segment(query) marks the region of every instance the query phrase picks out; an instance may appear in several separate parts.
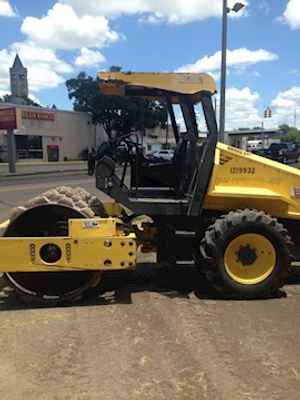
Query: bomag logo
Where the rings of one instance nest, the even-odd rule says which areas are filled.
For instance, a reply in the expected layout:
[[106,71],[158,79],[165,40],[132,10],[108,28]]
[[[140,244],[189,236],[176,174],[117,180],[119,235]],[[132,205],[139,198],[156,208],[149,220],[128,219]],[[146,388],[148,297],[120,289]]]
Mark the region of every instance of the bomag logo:
[[220,159],[220,165],[224,165],[229,162],[233,160],[233,157],[229,156],[225,154],[221,154]]

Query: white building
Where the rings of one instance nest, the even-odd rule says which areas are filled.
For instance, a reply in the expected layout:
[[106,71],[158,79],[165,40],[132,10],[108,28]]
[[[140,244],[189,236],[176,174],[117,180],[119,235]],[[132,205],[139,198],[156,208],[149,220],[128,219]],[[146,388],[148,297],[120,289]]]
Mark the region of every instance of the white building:
[[[89,148],[96,147],[105,140],[106,136],[102,127],[93,125],[91,116],[87,113],[68,111],[29,106],[25,105],[25,100],[28,96],[27,70],[23,65],[18,54],[10,71],[11,91],[11,96],[9,96],[9,103],[0,103],[0,108],[16,108],[19,119],[19,129],[15,131],[16,147],[18,159],[33,159],[49,161],[77,160],[82,158],[83,154]],[[7,148],[6,131],[0,131],[0,161],[7,161]]]
[[[103,141],[106,136],[102,127],[93,125],[91,116],[86,113],[56,110],[29,106],[19,106],[7,103],[2,103],[0,108],[6,108],[15,107],[19,116],[20,124],[20,128],[15,133],[17,156],[18,159],[33,159],[49,161],[77,160],[82,158],[83,154],[88,148],[97,147]],[[7,148],[6,131],[0,131],[0,160],[6,161],[7,157]]]

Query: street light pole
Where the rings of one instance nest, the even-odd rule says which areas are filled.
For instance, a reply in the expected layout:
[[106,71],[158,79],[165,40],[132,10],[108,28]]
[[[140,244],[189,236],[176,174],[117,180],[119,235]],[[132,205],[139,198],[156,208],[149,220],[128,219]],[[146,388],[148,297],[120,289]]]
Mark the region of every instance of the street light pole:
[[16,173],[16,145],[15,140],[14,129],[8,129],[7,132],[7,142],[9,169],[9,173]]
[[226,84],[227,62],[227,43],[228,21],[227,15],[228,13],[228,9],[227,0],[223,0],[223,7],[222,30],[222,53],[221,76],[221,82],[220,105],[220,122],[219,131],[220,141],[227,144],[227,137],[225,137],[225,120],[226,114],[225,116],[226,110]]
[[228,7],[228,0],[223,0],[223,6],[222,29],[222,52],[221,75],[221,82],[220,105],[220,116],[219,137],[221,142],[228,144],[228,137],[225,131],[226,107],[226,89],[227,67],[227,47],[228,25],[228,13],[232,11],[237,13],[246,6],[244,4],[239,2],[235,3],[233,7],[231,8]]

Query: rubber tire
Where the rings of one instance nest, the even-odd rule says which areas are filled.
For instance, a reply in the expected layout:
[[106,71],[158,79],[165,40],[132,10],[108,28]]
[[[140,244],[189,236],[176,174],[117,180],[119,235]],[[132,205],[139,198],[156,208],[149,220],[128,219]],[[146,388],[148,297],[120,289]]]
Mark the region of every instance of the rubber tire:
[[[243,299],[255,299],[260,298],[273,297],[285,283],[289,272],[292,258],[291,259],[290,248],[293,244],[287,230],[275,219],[261,211],[246,209],[232,212],[220,218],[211,226],[207,230],[200,244],[200,268],[208,280],[222,297],[226,298]],[[256,233],[261,234],[268,238],[272,243],[277,253],[277,263],[271,275],[262,282],[258,284],[246,285],[241,284],[235,281],[227,274],[224,263],[224,255],[228,244],[235,238],[240,235],[247,233]]]
[[[10,221],[12,222],[18,218],[23,213],[32,208],[40,206],[54,204],[74,209],[80,213],[82,217],[91,218],[97,216],[104,217],[108,217],[108,216],[102,203],[97,197],[93,196],[84,189],[79,187],[75,188],[65,186],[61,186],[46,192],[30,200],[23,205],[14,209],[11,214]],[[84,294],[99,284],[100,280],[99,274],[96,272],[90,274],[91,278],[87,284],[82,289],[61,297],[59,299],[51,300],[31,295],[26,295],[16,287],[13,288],[18,298],[24,303],[32,305],[38,304],[51,305],[56,305],[75,302],[81,300]],[[4,274],[4,278],[9,286],[11,286],[10,279]],[[6,232],[1,232],[4,237]]]

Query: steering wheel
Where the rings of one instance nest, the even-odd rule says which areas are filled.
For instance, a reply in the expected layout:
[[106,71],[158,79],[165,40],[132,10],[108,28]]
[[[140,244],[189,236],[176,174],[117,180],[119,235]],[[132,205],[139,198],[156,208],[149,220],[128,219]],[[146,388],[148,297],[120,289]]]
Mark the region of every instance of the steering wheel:
[[130,139],[130,135],[126,135],[120,137],[115,140],[113,145],[114,149],[114,156],[115,160],[119,163],[125,162],[129,162],[132,158],[132,155],[134,151],[134,149],[136,149],[138,145],[134,141]]
[[115,139],[115,145],[116,147],[123,143],[131,149],[131,148],[139,146],[137,145],[139,144],[130,139],[131,135],[132,134],[128,134],[119,137]]
[[119,136],[115,138],[101,144],[97,152],[96,160],[98,161],[102,159],[104,156],[108,156],[112,158],[116,162],[119,164],[132,161],[133,157],[133,154],[138,154],[141,150],[141,146],[136,142],[131,139],[131,134],[127,134],[125,135]]

